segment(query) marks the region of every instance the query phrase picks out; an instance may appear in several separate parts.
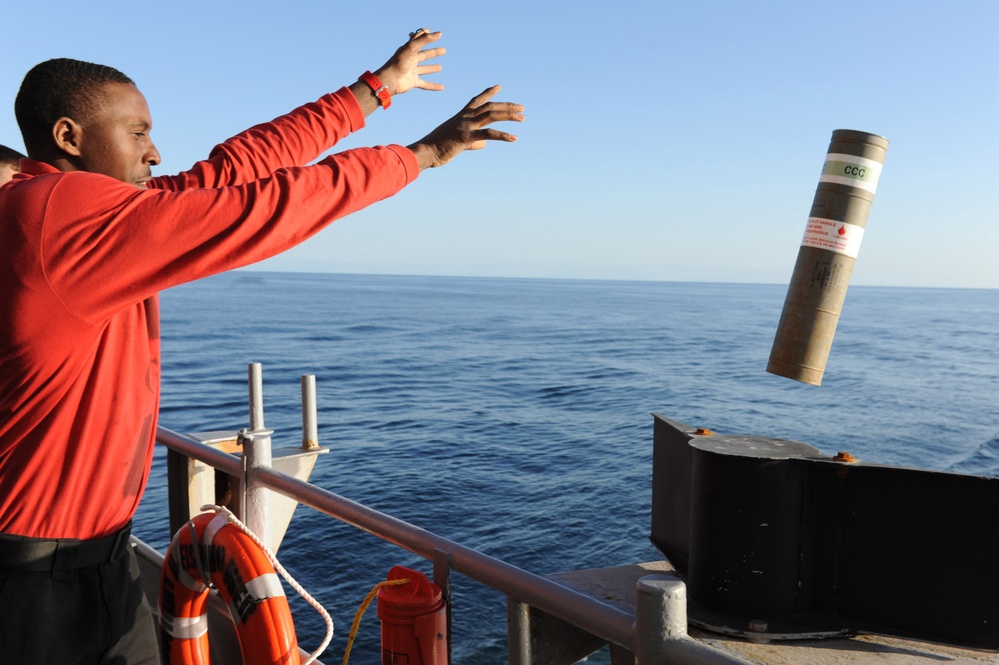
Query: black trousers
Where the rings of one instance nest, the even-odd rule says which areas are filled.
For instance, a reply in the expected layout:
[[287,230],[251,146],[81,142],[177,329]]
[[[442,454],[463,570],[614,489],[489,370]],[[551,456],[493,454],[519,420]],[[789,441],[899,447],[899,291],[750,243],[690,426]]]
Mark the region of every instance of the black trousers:
[[0,568],[0,661],[5,665],[152,665],[160,663],[156,632],[150,606],[143,593],[137,559],[131,547],[126,546],[124,553],[115,560],[80,568],[47,572],[8,572]]

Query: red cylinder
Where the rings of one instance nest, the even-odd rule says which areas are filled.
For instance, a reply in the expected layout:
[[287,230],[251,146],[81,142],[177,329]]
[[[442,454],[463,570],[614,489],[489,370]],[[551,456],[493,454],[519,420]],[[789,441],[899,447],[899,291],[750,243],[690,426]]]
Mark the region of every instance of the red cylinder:
[[446,611],[441,589],[420,572],[400,566],[394,566],[388,573],[387,580],[409,579],[407,584],[383,586],[377,593],[377,610],[381,625],[382,665],[448,665]]

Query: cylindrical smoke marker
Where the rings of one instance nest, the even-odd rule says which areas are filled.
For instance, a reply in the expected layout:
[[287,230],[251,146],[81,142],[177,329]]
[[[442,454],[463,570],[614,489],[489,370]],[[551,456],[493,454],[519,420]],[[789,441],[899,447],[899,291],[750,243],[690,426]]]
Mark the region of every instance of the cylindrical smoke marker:
[[858,131],[840,129],[833,132],[774,340],[767,368],[767,372],[815,385],[820,385],[880,175],[889,141],[883,137]]

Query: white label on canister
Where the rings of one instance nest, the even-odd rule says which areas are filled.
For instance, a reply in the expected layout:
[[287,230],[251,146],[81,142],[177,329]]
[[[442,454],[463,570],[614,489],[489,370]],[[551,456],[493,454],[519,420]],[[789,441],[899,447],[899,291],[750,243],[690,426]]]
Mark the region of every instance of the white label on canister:
[[860,188],[870,192],[873,194],[876,190],[883,165],[877,161],[857,156],[838,153],[828,153],[820,177],[820,182],[828,182]]
[[808,221],[801,245],[823,249],[857,259],[865,228],[857,225],[822,218],[812,217]]

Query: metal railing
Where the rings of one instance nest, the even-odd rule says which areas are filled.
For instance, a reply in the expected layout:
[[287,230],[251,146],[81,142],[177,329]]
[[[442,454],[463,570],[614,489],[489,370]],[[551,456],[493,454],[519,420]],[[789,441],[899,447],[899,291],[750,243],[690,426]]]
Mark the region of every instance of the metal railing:
[[[433,562],[435,580],[445,591],[449,607],[450,571],[455,571],[508,596],[509,626],[509,664],[520,665],[537,662],[532,653],[529,608],[534,608],[634,654],[639,664],[676,662],[715,665],[748,662],[690,637],[687,633],[685,584],[672,577],[653,575],[638,580],[634,616],[600,600],[440,536],[309,483],[271,468],[270,436],[240,433],[244,449],[242,458],[221,451],[182,434],[160,427],[157,433],[157,442],[184,456],[195,459],[241,480],[245,496],[259,495],[262,490],[271,490]],[[258,501],[247,501],[244,521],[262,532],[267,529],[266,514],[251,515]],[[251,365],[251,406],[254,402],[254,369]],[[262,428],[262,415],[252,424]]]

